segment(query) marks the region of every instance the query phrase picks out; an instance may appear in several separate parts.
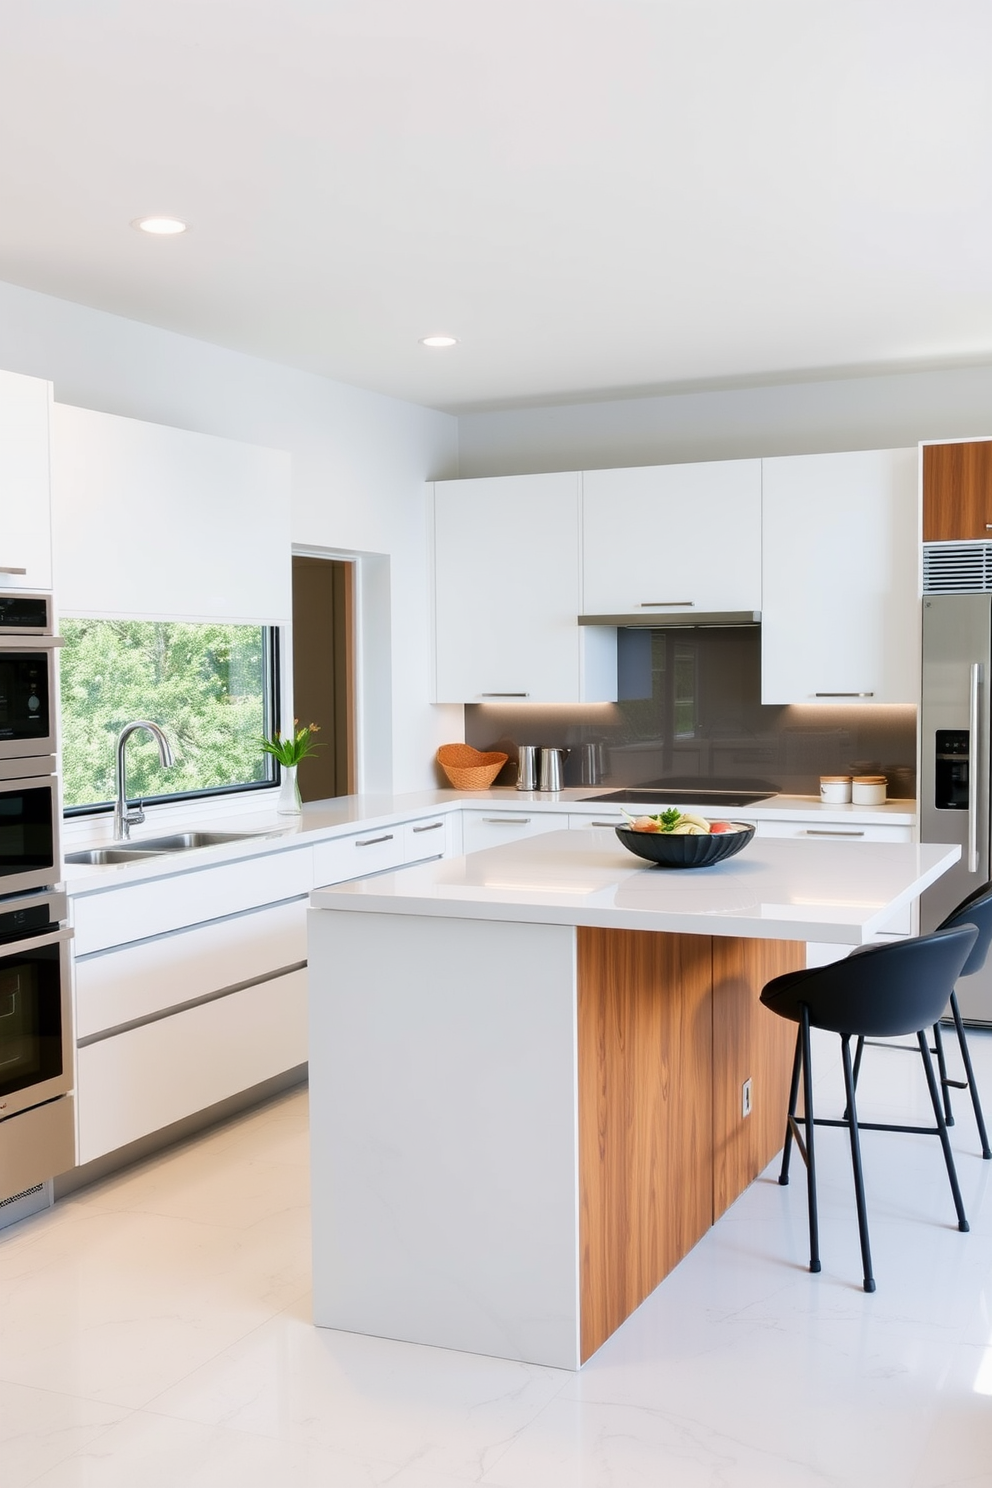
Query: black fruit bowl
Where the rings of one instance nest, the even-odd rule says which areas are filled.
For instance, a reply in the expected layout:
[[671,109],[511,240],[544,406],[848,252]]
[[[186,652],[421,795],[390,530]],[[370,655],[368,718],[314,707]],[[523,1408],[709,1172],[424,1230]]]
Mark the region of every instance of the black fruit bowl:
[[658,866],[670,868],[698,868],[712,865],[741,851],[751,840],[756,832],[753,824],[732,823],[739,830],[717,834],[681,835],[640,832],[621,826],[615,828],[616,834],[623,845],[634,854]]

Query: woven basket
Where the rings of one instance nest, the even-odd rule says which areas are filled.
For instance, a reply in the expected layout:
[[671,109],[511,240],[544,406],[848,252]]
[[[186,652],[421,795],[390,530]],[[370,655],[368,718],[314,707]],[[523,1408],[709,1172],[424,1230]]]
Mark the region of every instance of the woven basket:
[[480,790],[488,787],[506,763],[509,756],[500,752],[481,752],[464,743],[454,743],[441,746],[437,751],[436,759],[453,787],[464,790]]

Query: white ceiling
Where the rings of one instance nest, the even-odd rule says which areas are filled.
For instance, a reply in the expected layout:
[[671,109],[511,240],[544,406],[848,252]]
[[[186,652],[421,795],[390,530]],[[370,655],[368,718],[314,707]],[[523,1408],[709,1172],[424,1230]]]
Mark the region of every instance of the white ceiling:
[[[0,0],[0,279],[435,407],[453,409],[636,392],[705,380],[992,358],[992,3],[982,0],[244,0]],[[127,224],[153,211],[187,218],[192,230],[180,239],[150,240]],[[418,338],[440,329],[460,338],[452,352],[425,351]]]

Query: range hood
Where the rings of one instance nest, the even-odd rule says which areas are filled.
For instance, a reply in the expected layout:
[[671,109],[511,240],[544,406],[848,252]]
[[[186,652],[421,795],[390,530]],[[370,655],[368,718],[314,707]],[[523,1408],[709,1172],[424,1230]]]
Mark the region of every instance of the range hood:
[[602,615],[578,615],[579,626],[598,626],[622,628],[645,628],[738,627],[759,625],[761,621],[761,611],[741,611],[699,612],[687,608],[675,611],[647,609],[640,612]]

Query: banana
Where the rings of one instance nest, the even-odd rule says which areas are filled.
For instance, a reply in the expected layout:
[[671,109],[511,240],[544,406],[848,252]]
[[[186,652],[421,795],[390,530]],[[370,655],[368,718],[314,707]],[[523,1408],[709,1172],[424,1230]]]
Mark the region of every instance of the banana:
[[690,820],[683,818],[672,830],[671,835],[708,835],[708,826],[705,833],[703,828],[697,824],[698,819]]
[[701,834],[710,834],[710,825],[709,821],[699,816],[689,813],[683,813],[680,821],[674,830],[678,831],[686,822],[696,827]]

